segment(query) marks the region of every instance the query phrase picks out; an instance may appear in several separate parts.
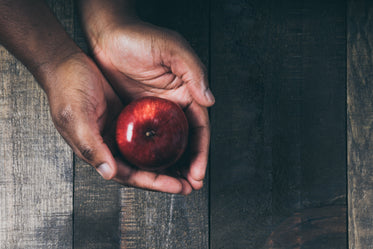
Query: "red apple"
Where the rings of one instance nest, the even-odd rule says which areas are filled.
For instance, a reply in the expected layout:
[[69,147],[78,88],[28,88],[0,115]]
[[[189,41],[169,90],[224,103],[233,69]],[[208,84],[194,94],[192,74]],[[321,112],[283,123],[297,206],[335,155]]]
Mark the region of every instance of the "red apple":
[[116,134],[116,138],[119,149],[122,154],[127,161],[141,169],[153,171],[164,169],[175,163],[181,156],[186,148],[188,140],[188,123],[185,115],[182,109],[176,104],[168,100],[156,97],[144,97],[139,99],[135,100],[125,107],[119,116],[117,121]]

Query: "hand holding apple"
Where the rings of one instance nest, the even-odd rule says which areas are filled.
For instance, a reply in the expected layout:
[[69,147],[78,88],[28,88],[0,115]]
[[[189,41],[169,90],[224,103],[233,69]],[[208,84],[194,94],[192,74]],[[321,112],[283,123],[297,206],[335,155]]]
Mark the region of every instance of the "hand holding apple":
[[122,184],[135,187],[170,193],[187,194],[191,192],[191,185],[184,179],[136,169],[126,164],[120,157],[115,144],[115,129],[116,121],[123,108],[120,98],[115,93],[112,88],[103,76],[92,60],[88,58],[85,54],[79,53],[68,58],[52,71],[49,75],[48,81],[52,82],[56,85],[48,89],[47,93],[53,119],[55,126],[77,155],[84,160],[96,168],[99,173],[107,180],[112,179]]
[[[182,107],[189,122],[190,139],[188,147],[190,156],[190,164],[182,174],[194,190],[203,187],[203,181],[206,171],[208,157],[210,134],[209,121],[207,107],[213,105],[214,98],[209,88],[205,68],[195,53],[186,41],[176,32],[161,28],[141,21],[133,14],[125,15],[129,12],[130,6],[118,6],[114,3],[104,5],[102,1],[86,0],[82,5],[83,25],[86,31],[88,40],[92,48],[94,57],[111,84],[120,97],[128,102],[132,100],[147,96],[155,96],[170,100]],[[99,23],[94,17],[99,14],[101,18]]]
[[[164,192],[186,194],[191,192],[191,184],[195,189],[202,186],[192,181],[196,175],[202,179],[204,174],[203,162],[190,167],[191,177],[186,174],[188,181],[178,176],[174,177],[140,170],[130,167],[117,156],[118,152],[113,145],[115,141],[115,121],[121,111],[123,104],[136,97],[148,95],[162,95],[170,99],[181,99],[176,102],[187,109],[187,116],[190,121],[192,136],[200,139],[191,139],[191,143],[198,141],[204,141],[191,147],[205,155],[207,154],[208,140],[208,122],[207,113],[191,96],[187,87],[182,87],[182,83],[179,79],[181,75],[187,69],[177,70],[178,76],[174,77],[173,73],[164,73],[164,67],[159,64],[159,60],[154,61],[155,69],[148,75],[146,71],[152,57],[147,57],[144,61],[138,60],[144,53],[148,55],[149,49],[145,47],[151,45],[152,37],[132,36],[128,34],[118,35],[117,31],[112,38],[124,38],[128,35],[132,44],[143,43],[143,52],[140,47],[130,53],[139,53],[126,62],[136,63],[121,76],[123,68],[119,70],[114,69],[115,64],[109,64],[114,52],[123,52],[126,40],[120,40],[116,51],[114,42],[119,40],[100,43],[100,48],[96,51],[112,51],[106,56],[101,54],[101,67],[108,65],[106,73],[113,73],[110,78],[116,79],[117,93],[112,87],[97,66],[74,42],[65,31],[43,0],[30,3],[28,1],[9,1],[1,4],[0,13],[8,18],[0,18],[1,43],[28,67],[47,94],[53,121],[57,129],[78,156],[96,168],[99,173],[106,179],[114,179],[122,184]],[[114,1],[86,0],[80,2],[91,14],[90,30],[100,31],[99,27],[107,26],[109,33],[113,31],[102,17],[105,10],[101,5],[119,10],[115,5],[128,1]],[[198,89],[201,85],[204,91],[208,87],[202,83],[193,88],[192,82],[190,89]],[[130,70],[136,76],[145,76],[135,80],[130,78]],[[149,77],[160,76],[154,82],[163,83],[157,86]],[[196,161],[204,161],[207,157],[195,156]],[[119,20],[113,20],[114,26],[122,24]],[[182,80],[188,79],[190,74],[186,73]],[[167,42],[168,38],[162,42],[164,46]],[[185,61],[181,59],[181,68]],[[128,49],[134,48],[129,45]],[[141,70],[137,72],[136,67]],[[146,87],[148,82],[150,87]]]

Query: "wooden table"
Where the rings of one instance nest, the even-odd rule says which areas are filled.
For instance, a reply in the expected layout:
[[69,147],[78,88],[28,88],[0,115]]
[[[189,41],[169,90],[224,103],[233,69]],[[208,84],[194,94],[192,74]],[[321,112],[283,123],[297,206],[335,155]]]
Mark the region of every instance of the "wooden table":
[[[208,176],[203,189],[187,197],[146,191],[121,186],[113,182],[106,182],[90,167],[77,158],[56,131],[51,120],[46,96],[25,67],[0,46],[0,249],[31,248],[85,248],[89,249],[124,248],[256,249],[261,248],[339,248],[361,249],[372,248],[373,241],[373,120],[373,1],[364,0],[299,1],[295,0],[198,0],[162,1],[138,0],[140,15],[150,22],[176,30],[186,37],[209,70],[210,84],[217,101],[210,113],[212,128],[211,150]],[[83,49],[87,50],[74,3],[70,1],[49,1],[50,5],[68,32]]]

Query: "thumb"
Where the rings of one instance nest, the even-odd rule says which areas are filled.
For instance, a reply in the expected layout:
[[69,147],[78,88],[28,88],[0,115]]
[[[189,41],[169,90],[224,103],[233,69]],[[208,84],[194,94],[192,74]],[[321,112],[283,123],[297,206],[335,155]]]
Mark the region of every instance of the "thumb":
[[208,107],[214,105],[215,99],[209,87],[208,82],[206,68],[191,48],[186,50],[178,51],[173,53],[174,58],[172,60],[171,67],[171,71],[177,76],[186,84],[188,89],[190,93],[197,103],[203,106]]
[[115,176],[117,172],[117,166],[114,158],[108,146],[104,143],[103,139],[100,134],[97,134],[91,130],[87,129],[83,131],[81,139],[77,146],[78,152],[80,157],[94,167],[97,171],[104,179],[109,180]]
[[115,160],[109,148],[105,142],[100,134],[99,129],[83,122],[76,122],[79,124],[72,130],[74,130],[73,134],[65,133],[68,136],[64,136],[67,141],[77,155],[79,157],[94,167],[97,171],[104,179],[109,180],[113,178],[117,173],[117,165]]

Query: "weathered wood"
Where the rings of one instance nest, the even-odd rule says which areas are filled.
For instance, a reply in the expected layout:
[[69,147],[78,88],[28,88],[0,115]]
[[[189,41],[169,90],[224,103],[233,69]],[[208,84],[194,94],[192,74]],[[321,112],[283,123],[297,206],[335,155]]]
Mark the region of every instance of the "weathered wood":
[[[282,221],[305,208],[319,207],[338,203],[344,205],[346,196],[345,97],[346,54],[345,49],[345,6],[343,1],[290,1],[286,0],[248,1],[231,1],[219,0],[212,3],[211,35],[211,72],[214,92],[218,101],[210,113],[213,131],[211,153],[211,248],[261,248],[270,234]],[[341,237],[326,236],[336,245],[346,245],[346,232]],[[302,245],[302,233],[290,234]],[[345,219],[340,219],[339,228],[345,228]],[[307,233],[305,229],[301,221],[299,229]],[[317,248],[322,248],[324,240],[320,240]],[[288,248],[284,246],[275,248]]]
[[[345,108],[346,54],[345,1],[266,1],[225,0],[211,1],[211,30],[209,30],[209,1],[157,1],[144,0],[139,2],[141,14],[151,22],[177,30],[188,39],[207,66],[211,55],[212,88],[218,101],[212,110],[211,193],[211,239],[209,235],[208,205],[209,185],[187,197],[151,192],[122,187],[118,198],[118,184],[105,181],[88,165],[73,157],[71,151],[56,132],[49,117],[46,97],[26,69],[2,48],[0,48],[0,180],[0,248],[209,248],[238,248],[260,248],[267,241],[265,248],[286,248],[303,246],[309,248],[342,248],[346,246],[345,218],[346,164]],[[369,1],[349,1],[348,37],[348,109],[349,241],[350,248],[369,248],[372,243],[370,226],[373,215],[371,211],[370,165],[371,87],[369,83],[371,66],[372,6]],[[71,1],[49,1],[54,11],[81,47],[86,48],[74,14]],[[73,178],[73,164],[76,172]]]
[[272,208],[274,224],[298,209],[327,205],[335,199],[343,200],[346,196],[346,138],[345,134],[346,120],[345,100],[346,76],[346,25],[345,21],[346,15],[345,5],[340,1],[317,1],[309,2],[289,1],[277,2],[273,7],[273,11],[277,13],[273,15],[271,21],[276,28],[276,44],[273,48],[275,60],[271,72],[275,77],[271,76],[267,78],[266,91],[270,93],[268,97],[272,107],[267,111],[273,123],[269,127],[271,136],[273,179],[273,199]]
[[[0,178],[0,248],[72,248],[72,212],[73,206],[72,202],[73,178],[72,155],[71,151],[55,129],[51,120],[46,96],[26,68],[2,47],[0,47]],[[54,9],[61,18],[61,22],[66,26],[67,30],[72,31],[71,20],[68,14],[72,7],[72,1],[64,1],[54,5]]]
[[[199,191],[187,197],[136,190],[129,188],[123,188],[121,192],[121,225],[122,239],[121,248],[185,248],[208,248],[208,221],[207,204],[205,191]],[[203,200],[199,203],[195,200]]]
[[264,116],[265,95],[264,86],[265,74],[273,71],[266,71],[267,63],[274,64],[267,50],[271,43],[269,35],[275,31],[267,28],[270,18],[269,1],[236,1],[220,0],[211,2],[211,80],[217,101],[211,112],[212,137],[211,144],[210,199],[211,215],[210,238],[211,248],[260,248],[271,231],[271,187],[272,180],[271,147],[265,144],[264,128],[271,120]]
[[[119,193],[120,185],[113,181],[105,181],[90,165],[79,159],[74,153],[74,228],[73,233],[74,249],[102,249],[119,248],[120,241],[119,220],[120,216]],[[75,8],[74,17],[74,24],[73,39],[83,50],[90,53],[80,23],[78,11]]]
[[83,248],[92,249],[102,249],[119,248],[120,237],[119,224],[119,214],[120,210],[119,203],[119,183],[105,181],[92,167],[81,160],[75,158],[74,196],[74,249],[79,249]]
[[346,212],[347,214],[346,206],[326,206],[326,207],[306,209],[296,213],[281,223],[272,233],[268,239],[264,248],[279,249],[301,248],[318,249],[341,249],[346,248]]
[[[121,248],[158,248],[162,249],[169,248],[208,248],[208,186],[207,181],[204,188],[187,197],[146,191],[129,188],[123,188],[121,191]],[[145,19],[155,24],[176,30],[182,34],[191,44],[206,65],[208,65],[208,17],[208,0],[200,1],[196,0],[190,1],[153,1],[147,0],[137,2],[140,15]]]
[[372,131],[373,123],[373,86],[372,82],[373,78],[372,74],[373,56],[372,52],[373,40],[373,3],[370,1],[357,1],[349,0],[348,6],[347,61],[347,105],[348,127],[347,131],[348,143],[348,204],[349,210],[348,214],[349,230],[349,248],[358,249],[371,248],[373,243],[373,231],[372,227],[373,219],[373,191],[372,187],[373,171],[373,135]]
[[211,190],[210,196],[211,217],[210,238],[211,248],[260,248],[261,243],[270,232],[268,225],[272,221],[269,215],[271,204],[271,165],[263,162],[265,150],[263,141],[264,125],[263,112],[264,94],[263,69],[265,57],[261,54],[269,43],[265,40],[267,31],[265,24],[269,17],[265,7],[268,3],[260,1],[222,1],[212,1],[211,8],[211,80],[217,101],[211,112],[212,137],[211,146]]

